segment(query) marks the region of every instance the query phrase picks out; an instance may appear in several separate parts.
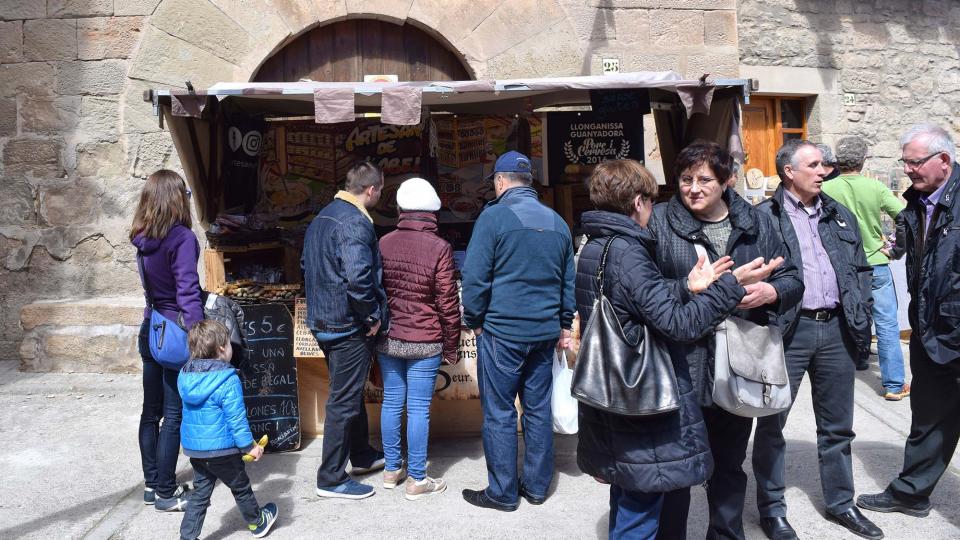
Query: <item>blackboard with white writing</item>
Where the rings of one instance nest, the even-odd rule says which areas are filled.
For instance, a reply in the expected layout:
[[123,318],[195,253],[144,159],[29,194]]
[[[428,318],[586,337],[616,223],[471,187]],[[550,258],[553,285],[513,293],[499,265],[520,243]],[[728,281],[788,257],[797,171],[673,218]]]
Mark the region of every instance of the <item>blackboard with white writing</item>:
[[299,448],[301,440],[296,365],[293,355],[292,341],[294,328],[292,316],[283,304],[243,305],[244,319],[243,329],[248,345],[245,357],[240,366],[240,373],[248,419],[255,440],[266,434],[270,437],[267,450],[275,452],[295,450]]

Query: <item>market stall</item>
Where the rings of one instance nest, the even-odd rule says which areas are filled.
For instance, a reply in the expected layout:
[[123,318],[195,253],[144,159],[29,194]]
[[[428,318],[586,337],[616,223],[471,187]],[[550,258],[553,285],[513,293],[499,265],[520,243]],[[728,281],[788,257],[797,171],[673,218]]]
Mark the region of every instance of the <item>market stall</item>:
[[[269,339],[283,345],[262,353],[268,360],[255,374],[267,381],[274,371],[284,373],[283,383],[295,382],[297,408],[285,404],[283,418],[297,417],[304,437],[321,434],[327,381],[321,354],[305,326],[300,254],[305,229],[316,212],[332,199],[350,166],[359,160],[372,160],[385,171],[385,185],[379,206],[371,212],[379,235],[390,231],[397,222],[396,189],[408,177],[420,176],[432,182],[440,195],[439,234],[452,243],[459,268],[475,221],[485,203],[495,197],[487,177],[498,154],[514,148],[532,157],[536,187],[544,203],[558,211],[576,233],[580,214],[589,207],[585,183],[594,165],[606,159],[631,158],[644,161],[643,116],[652,113],[656,127],[657,147],[665,171],[670,171],[677,151],[694,138],[715,140],[742,156],[738,107],[749,98],[753,80],[683,80],[672,71],[603,76],[513,80],[376,83],[219,83],[204,91],[148,91],[143,98],[153,103],[161,124],[169,128],[194,195],[198,217],[207,232],[202,262],[205,289],[232,297],[245,306],[283,305],[289,313],[292,327],[281,331],[257,309],[247,308],[254,317],[247,330],[275,330]],[[476,346],[471,331],[464,329],[458,366],[444,366],[438,378],[432,423],[435,432],[462,433],[479,431],[480,420],[476,374]],[[378,430],[380,389],[373,382],[366,387],[372,430]],[[248,409],[256,406],[262,391],[248,394]],[[274,430],[290,432],[289,424],[279,421]],[[664,198],[674,191],[669,181],[662,189]]]

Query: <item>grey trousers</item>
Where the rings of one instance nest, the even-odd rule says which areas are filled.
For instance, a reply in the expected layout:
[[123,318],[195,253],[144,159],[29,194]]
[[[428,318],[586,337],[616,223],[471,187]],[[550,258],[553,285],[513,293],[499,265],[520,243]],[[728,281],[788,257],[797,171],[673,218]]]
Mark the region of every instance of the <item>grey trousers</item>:
[[[852,507],[854,493],[851,452],[851,444],[854,438],[853,419],[856,349],[840,315],[824,322],[800,316],[795,332],[784,345],[787,368],[794,401],[804,373],[808,373],[812,389],[813,408],[816,421],[820,479],[827,512],[841,513]],[[752,462],[757,485],[757,503],[760,517],[786,517],[785,487],[785,442],[782,430],[790,410],[779,414],[758,419],[754,440]]]

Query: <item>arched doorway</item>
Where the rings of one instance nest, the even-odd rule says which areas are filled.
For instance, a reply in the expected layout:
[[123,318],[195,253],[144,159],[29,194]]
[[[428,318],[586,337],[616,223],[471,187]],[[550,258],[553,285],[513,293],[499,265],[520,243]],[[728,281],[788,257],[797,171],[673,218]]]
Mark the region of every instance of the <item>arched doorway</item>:
[[318,81],[347,82],[362,81],[365,75],[397,75],[400,81],[467,80],[472,78],[462,61],[442,43],[422,30],[410,24],[400,25],[373,19],[349,19],[315,28],[305,33],[278,51],[262,65],[253,78],[253,82],[291,82],[306,78]]

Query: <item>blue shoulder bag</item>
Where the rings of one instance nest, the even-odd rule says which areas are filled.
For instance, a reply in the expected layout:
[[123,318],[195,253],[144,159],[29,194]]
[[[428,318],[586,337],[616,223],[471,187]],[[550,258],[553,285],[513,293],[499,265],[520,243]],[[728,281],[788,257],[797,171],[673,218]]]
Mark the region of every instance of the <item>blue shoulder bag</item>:
[[188,335],[183,322],[183,313],[179,313],[177,321],[172,321],[160,313],[153,304],[153,299],[145,274],[142,256],[138,253],[137,259],[138,265],[147,303],[151,310],[148,339],[150,352],[153,359],[165,368],[179,370],[189,359]]

